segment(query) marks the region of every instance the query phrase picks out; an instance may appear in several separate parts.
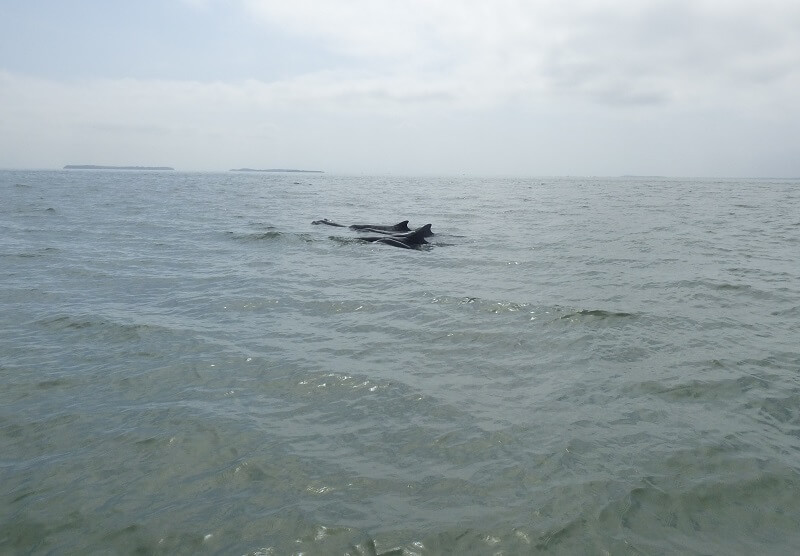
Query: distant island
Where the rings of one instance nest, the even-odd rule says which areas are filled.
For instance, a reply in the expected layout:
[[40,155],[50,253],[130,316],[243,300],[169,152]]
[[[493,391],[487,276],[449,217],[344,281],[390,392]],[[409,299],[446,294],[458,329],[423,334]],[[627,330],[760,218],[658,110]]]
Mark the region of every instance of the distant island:
[[92,165],[65,165],[62,169],[69,170],[132,170],[165,171],[174,171],[174,168],[170,167],[152,166],[114,166]]
[[296,173],[325,173],[320,170],[313,170],[291,169],[282,169],[278,168],[272,169],[263,169],[241,168],[236,169],[232,169],[229,171],[236,172],[273,172]]

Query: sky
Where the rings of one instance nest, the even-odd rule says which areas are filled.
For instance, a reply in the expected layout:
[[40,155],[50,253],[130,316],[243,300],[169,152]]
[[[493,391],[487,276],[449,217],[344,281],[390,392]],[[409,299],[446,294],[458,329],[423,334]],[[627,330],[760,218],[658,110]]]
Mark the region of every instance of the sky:
[[165,165],[181,170],[214,171],[241,167],[314,169],[347,174],[597,176],[638,175],[800,178],[800,1],[787,0],[139,0],[130,3],[101,0],[0,0],[0,168],[59,168],[66,164]]

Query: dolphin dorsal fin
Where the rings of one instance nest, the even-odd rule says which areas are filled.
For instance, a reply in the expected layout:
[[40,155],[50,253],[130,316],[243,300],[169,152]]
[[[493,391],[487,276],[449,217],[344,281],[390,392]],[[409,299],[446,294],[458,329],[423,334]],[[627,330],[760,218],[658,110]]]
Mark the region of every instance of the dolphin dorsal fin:
[[410,232],[406,236],[407,240],[413,241],[419,243],[428,243],[424,238],[432,234],[431,229],[432,224],[427,224]]
[[412,234],[416,236],[420,234],[423,238],[428,236],[433,235],[432,229],[431,231],[432,224],[429,223],[414,230]]

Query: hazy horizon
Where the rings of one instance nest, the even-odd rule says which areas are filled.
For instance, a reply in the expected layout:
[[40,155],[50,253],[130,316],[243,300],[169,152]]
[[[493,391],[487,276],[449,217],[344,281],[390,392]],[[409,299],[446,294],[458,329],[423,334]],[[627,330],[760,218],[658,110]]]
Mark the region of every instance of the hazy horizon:
[[179,171],[227,171],[238,167],[316,169],[334,174],[564,176],[762,177],[791,179],[800,176],[800,109],[795,96],[800,87],[800,5],[784,0],[730,3],[713,0],[690,2],[579,1],[573,2],[503,0],[490,4],[469,0],[407,1],[364,0],[284,3],[271,0],[147,0],[134,4],[10,0],[0,25],[0,169],[58,169],[68,164],[172,166]]
[[[569,179],[573,178],[600,179],[653,179],[676,180],[685,179],[710,180],[714,179],[727,180],[774,180],[789,181],[800,180],[800,176],[740,175],[677,175],[634,174],[561,174],[508,173],[496,172],[491,173],[439,172],[373,172],[345,171],[333,172],[324,170],[290,169],[286,170],[256,169],[245,171],[233,168],[229,169],[220,168],[214,169],[189,169],[174,167],[169,169],[151,168],[149,164],[130,164],[108,165],[99,164],[95,166],[110,166],[106,168],[74,168],[54,167],[0,167],[0,171],[15,172],[47,172],[52,171],[81,172],[124,171],[133,173],[138,171],[149,172],[160,172],[208,174],[247,173],[295,173],[299,175],[314,174],[324,174],[336,176],[395,177],[424,178],[452,178],[465,177],[479,179],[495,178],[502,179]],[[68,164],[72,166],[94,166],[90,164]],[[140,165],[144,168],[132,168]]]

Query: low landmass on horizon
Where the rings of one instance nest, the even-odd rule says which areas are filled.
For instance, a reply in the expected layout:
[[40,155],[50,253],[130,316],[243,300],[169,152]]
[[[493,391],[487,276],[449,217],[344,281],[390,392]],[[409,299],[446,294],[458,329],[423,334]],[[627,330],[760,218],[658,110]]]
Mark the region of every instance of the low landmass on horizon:
[[229,171],[236,172],[276,172],[299,173],[324,173],[324,171],[320,170],[287,169],[276,168],[274,169],[263,169],[241,168],[236,169],[232,169]]
[[174,171],[174,167],[158,166],[115,166],[93,165],[65,165],[62,169],[69,170],[149,170],[170,171]]

